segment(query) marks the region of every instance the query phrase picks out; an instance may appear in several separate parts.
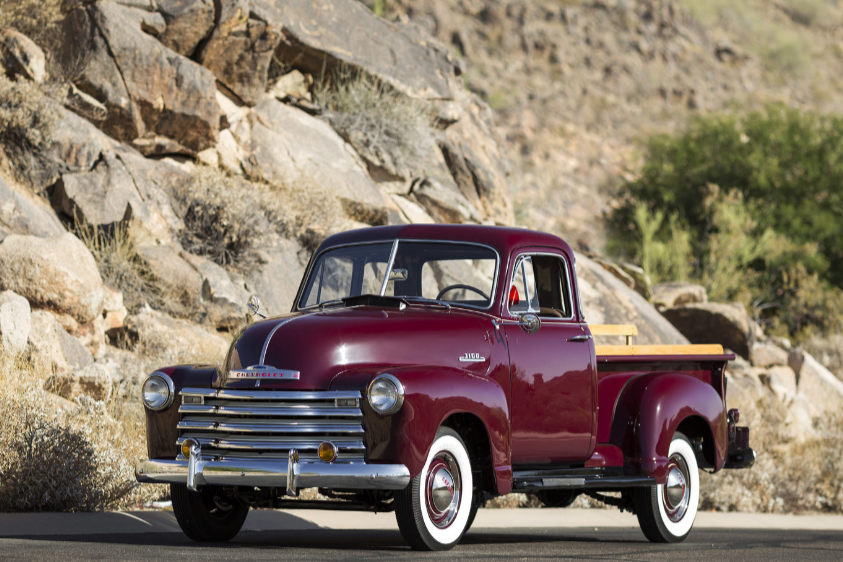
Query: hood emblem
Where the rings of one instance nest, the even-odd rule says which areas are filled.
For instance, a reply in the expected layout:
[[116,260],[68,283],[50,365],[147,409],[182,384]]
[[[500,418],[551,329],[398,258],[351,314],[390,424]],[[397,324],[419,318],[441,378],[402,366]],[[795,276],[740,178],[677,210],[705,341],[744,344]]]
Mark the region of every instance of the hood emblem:
[[485,357],[484,357],[477,353],[466,353],[461,357],[459,359],[460,362],[474,363],[475,362],[481,362],[485,361]]
[[235,380],[244,379],[273,380],[300,380],[300,372],[291,370],[279,369],[270,366],[262,365],[255,365],[242,369],[230,370],[228,377]]

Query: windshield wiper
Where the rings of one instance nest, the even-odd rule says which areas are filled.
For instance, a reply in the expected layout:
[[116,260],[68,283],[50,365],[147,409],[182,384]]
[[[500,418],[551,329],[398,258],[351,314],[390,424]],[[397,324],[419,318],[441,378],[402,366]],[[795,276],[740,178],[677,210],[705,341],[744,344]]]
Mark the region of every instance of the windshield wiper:
[[340,305],[344,304],[342,299],[334,299],[332,300],[323,302],[318,305],[319,309],[321,310],[325,308],[326,307]]
[[449,310],[451,309],[451,305],[447,302],[439,300],[422,297],[414,296],[405,296],[402,298],[412,303],[425,304],[429,306],[441,306]]

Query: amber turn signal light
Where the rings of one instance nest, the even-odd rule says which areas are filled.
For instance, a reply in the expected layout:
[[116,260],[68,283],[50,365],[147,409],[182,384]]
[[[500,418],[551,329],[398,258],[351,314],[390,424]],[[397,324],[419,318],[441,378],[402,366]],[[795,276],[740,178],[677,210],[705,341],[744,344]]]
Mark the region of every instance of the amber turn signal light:
[[319,446],[318,451],[319,457],[322,461],[327,462],[333,462],[337,457],[337,450],[336,446],[332,443],[328,442],[322,442]]
[[199,444],[196,440],[189,438],[183,441],[181,447],[182,453],[185,458],[190,458],[190,451],[193,446]]

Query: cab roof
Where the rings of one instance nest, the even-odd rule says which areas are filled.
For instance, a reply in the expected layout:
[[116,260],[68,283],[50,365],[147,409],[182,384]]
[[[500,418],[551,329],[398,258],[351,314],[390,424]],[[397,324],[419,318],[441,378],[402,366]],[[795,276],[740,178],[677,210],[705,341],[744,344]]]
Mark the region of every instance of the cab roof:
[[380,241],[391,241],[396,239],[413,240],[440,240],[458,242],[470,242],[484,244],[496,249],[504,261],[514,249],[526,246],[536,246],[562,249],[571,259],[574,255],[567,243],[557,236],[541,232],[517,228],[477,225],[431,224],[411,224],[363,228],[339,233],[329,237],[318,247],[317,254],[327,248],[335,246]]

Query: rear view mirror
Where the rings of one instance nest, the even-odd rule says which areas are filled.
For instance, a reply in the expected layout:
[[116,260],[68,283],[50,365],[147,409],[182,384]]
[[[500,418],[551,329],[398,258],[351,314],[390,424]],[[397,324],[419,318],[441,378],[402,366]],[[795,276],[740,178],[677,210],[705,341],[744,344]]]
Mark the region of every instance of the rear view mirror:
[[396,269],[398,268],[392,270],[389,276],[389,281],[403,281],[407,280],[408,276],[408,269]]

